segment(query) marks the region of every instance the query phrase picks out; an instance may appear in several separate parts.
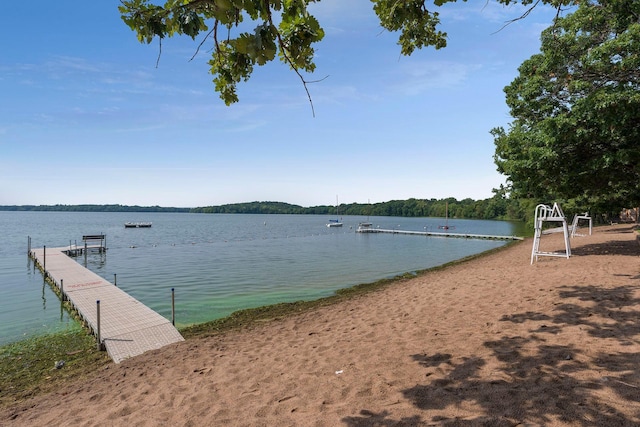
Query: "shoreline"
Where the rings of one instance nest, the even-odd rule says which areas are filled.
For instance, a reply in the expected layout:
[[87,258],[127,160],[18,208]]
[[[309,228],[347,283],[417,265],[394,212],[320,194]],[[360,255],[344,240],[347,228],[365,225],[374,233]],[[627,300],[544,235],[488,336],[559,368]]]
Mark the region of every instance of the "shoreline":
[[[0,411],[0,420],[9,424],[46,425],[64,420],[69,425],[179,424],[184,425],[475,425],[486,423],[493,425],[633,425],[640,422],[640,329],[635,324],[640,302],[639,244],[631,225],[595,227],[594,235],[572,239],[571,259],[544,257],[530,266],[531,239],[474,256],[471,260],[431,269],[422,274],[340,302],[214,336],[189,339],[184,343],[149,352],[116,366],[108,365],[81,381],[67,383],[58,390]],[[550,250],[563,247],[560,236],[544,236]]]
[[371,282],[357,284],[349,287],[337,289],[332,295],[311,300],[303,300],[291,302],[284,302],[239,310],[226,317],[205,322],[193,324],[179,328],[180,332],[190,338],[198,338],[202,334],[209,336],[214,334],[225,333],[252,326],[258,323],[273,320],[279,320],[286,316],[291,316],[326,306],[335,304],[346,303],[352,298],[365,295],[371,292],[376,292],[404,281],[413,280],[425,274],[468,262],[501,251],[506,250],[512,245],[522,244],[522,241],[510,241],[504,245],[429,268],[407,272],[388,278],[384,278]]
[[[312,300],[304,300],[278,303],[238,310],[225,317],[203,322],[186,325],[178,328],[180,332],[184,332],[191,336],[195,335],[191,330],[207,328],[211,325],[224,324],[224,330],[236,328],[228,325],[232,319],[238,317],[238,313],[242,313],[244,318],[251,319],[264,317],[259,314],[254,316],[253,312],[262,313],[273,312],[275,316],[294,314],[301,309],[287,309],[286,306],[303,305],[302,310],[306,310],[319,306],[336,303],[335,299],[349,298],[353,294],[359,294],[374,291],[383,286],[389,286],[398,281],[413,279],[423,274],[462,263],[500,251],[505,250],[512,245],[520,244],[528,238],[523,236],[522,240],[512,240],[499,247],[490,249],[439,265],[423,269],[405,272],[392,277],[384,278],[371,282],[361,283],[335,290],[334,294]],[[79,328],[86,332],[86,330],[77,314],[73,311],[66,311],[75,323],[71,326],[55,332],[29,335],[22,339],[0,345],[1,348],[28,342],[32,340],[43,340],[72,332]],[[58,287],[52,288],[48,280],[46,280],[50,290],[59,297]],[[283,305],[284,309],[280,311],[272,309]]]
[[[174,215],[154,232],[130,233],[125,231],[116,214],[99,216],[79,215],[80,228],[93,232],[93,222],[99,220],[107,223],[111,248],[107,259],[95,258],[94,271],[112,282],[117,271],[119,284],[143,303],[167,318],[171,317],[169,288],[176,287],[176,323],[180,327],[224,317],[241,308],[330,295],[334,290],[427,267],[431,258],[436,263],[446,262],[447,258],[421,253],[422,246],[428,251],[443,245],[435,239],[408,239],[391,252],[396,243],[386,244],[392,237],[354,237],[353,230],[328,230],[322,222],[318,227],[317,216],[296,217],[273,216],[267,226],[246,216],[228,215],[222,223],[213,223],[197,216]],[[19,231],[11,231],[9,240],[11,253],[4,264],[8,266],[3,276],[8,282],[14,303],[5,302],[2,331],[6,331],[2,344],[18,341],[30,335],[40,335],[63,329],[69,321],[66,311],[63,319],[58,315],[57,298],[48,286],[40,293],[41,274],[24,273],[22,249],[28,247],[21,237],[31,232],[17,214],[7,225],[15,224]],[[51,233],[39,232],[36,247],[65,245],[64,238],[68,235],[77,235],[78,231],[65,231],[68,215],[44,216],[40,221]],[[487,249],[501,243],[459,241],[460,250],[450,251],[451,257],[463,256],[470,251]],[[484,227],[509,234],[514,227],[509,223],[471,221],[470,233]],[[422,229],[422,219],[403,218],[387,218],[405,229]],[[197,238],[188,237],[188,229],[201,228],[206,231]],[[333,239],[340,239],[340,246],[334,246]],[[215,281],[216,286],[209,286],[210,279]]]
[[[77,314],[72,310],[69,314],[74,320],[72,327],[54,333],[30,336],[22,340],[0,346],[5,352],[4,357],[11,359],[11,354],[19,353],[30,366],[30,371],[20,370],[13,373],[0,370],[3,381],[9,384],[10,389],[25,390],[21,395],[28,396],[46,394],[73,376],[84,376],[90,372],[86,368],[95,368],[111,362],[104,352],[95,352],[95,338],[82,323]],[[241,309],[224,317],[205,322],[192,324],[179,328],[180,333],[187,339],[207,337],[238,331],[271,321],[277,321],[288,316],[293,316],[322,307],[345,302],[352,298],[375,292],[399,282],[413,279],[427,273],[467,262],[506,249],[512,245],[521,244],[523,239],[509,241],[501,246],[432,267],[407,272],[393,276],[338,289],[331,295],[311,300],[304,300],[285,302],[250,308]],[[66,374],[55,378],[47,374],[50,369],[50,361],[65,359],[72,367]],[[0,390],[0,411],[10,406],[7,402],[10,398],[5,390]],[[19,397],[12,404],[18,404],[26,399]],[[36,354],[32,348],[47,348]],[[46,374],[46,385],[40,378]],[[50,288],[57,294],[57,288]]]

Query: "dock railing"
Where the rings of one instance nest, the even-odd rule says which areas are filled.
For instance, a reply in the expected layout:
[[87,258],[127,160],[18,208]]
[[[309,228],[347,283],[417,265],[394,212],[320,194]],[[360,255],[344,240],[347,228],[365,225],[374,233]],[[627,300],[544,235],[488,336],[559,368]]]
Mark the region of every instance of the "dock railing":
[[[84,243],[85,254],[88,249],[95,249],[100,252],[104,252],[107,250],[106,243],[106,235],[102,234],[97,234],[95,235],[82,235],[82,239]],[[99,245],[89,245],[88,242],[99,242]]]

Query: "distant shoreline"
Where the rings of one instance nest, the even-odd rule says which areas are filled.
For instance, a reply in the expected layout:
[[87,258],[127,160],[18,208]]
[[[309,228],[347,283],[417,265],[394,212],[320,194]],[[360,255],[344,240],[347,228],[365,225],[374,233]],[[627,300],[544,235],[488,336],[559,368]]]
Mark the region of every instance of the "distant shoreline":
[[482,200],[464,199],[459,201],[455,198],[437,199],[416,199],[396,200],[374,203],[342,203],[337,207],[333,205],[323,205],[307,207],[283,202],[267,201],[258,201],[199,207],[172,207],[108,204],[84,204],[68,205],[64,204],[46,205],[0,205],[0,211],[16,211],[20,212],[31,211],[80,212],[143,212],[231,214],[268,214],[335,215],[337,208],[341,216],[423,217],[445,217],[453,219],[469,219],[525,221],[526,218],[513,217],[514,213],[522,210],[517,208],[519,201],[494,197]]
[[26,212],[30,211],[41,212],[187,212],[191,212],[192,208],[163,207],[157,206],[146,206],[106,205],[98,205],[88,204],[86,205],[0,205],[0,211],[7,211]]

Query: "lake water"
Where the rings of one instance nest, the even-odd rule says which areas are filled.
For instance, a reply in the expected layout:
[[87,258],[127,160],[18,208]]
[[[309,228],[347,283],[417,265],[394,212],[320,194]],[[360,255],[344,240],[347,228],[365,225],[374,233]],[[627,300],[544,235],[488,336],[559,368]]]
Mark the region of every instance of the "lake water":
[[[328,217],[312,215],[247,215],[159,213],[12,212],[0,212],[0,345],[16,341],[35,334],[44,334],[77,327],[27,255],[29,235],[34,247],[59,247],[74,244],[82,245],[82,234],[106,234],[107,254],[89,254],[86,259],[86,267],[112,282],[116,279],[118,286],[170,320],[171,314],[171,288],[175,288],[176,323],[178,327],[224,317],[237,310],[282,302],[317,299],[332,294],[335,290],[439,265],[504,245],[504,241],[460,239],[389,234],[362,234],[354,232],[364,217],[344,216],[342,228],[326,228]],[[498,235],[522,235],[521,224],[500,221],[450,220],[448,224],[456,228],[451,232]],[[420,231],[438,231],[444,220],[437,218],[370,217],[374,227]],[[152,228],[124,228],[124,222],[153,222]],[[84,265],[85,257],[78,257],[77,261]]]

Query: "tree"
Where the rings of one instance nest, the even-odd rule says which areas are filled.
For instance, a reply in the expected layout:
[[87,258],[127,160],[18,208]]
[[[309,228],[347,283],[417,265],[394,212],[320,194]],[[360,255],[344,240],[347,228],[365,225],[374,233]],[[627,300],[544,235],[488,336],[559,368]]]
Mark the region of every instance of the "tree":
[[[297,74],[306,89],[308,82],[302,73],[312,73],[315,69],[313,45],[323,39],[324,31],[315,17],[309,13],[308,6],[321,0],[166,0],[163,6],[157,5],[150,0],[121,0],[119,10],[125,23],[136,32],[140,42],[150,43],[156,38],[160,40],[160,51],[163,38],[184,34],[194,39],[202,33],[206,34],[199,46],[209,41],[212,45],[212,56],[209,62],[211,73],[214,77],[215,88],[224,102],[229,105],[238,101],[236,89],[238,83],[249,79],[256,65],[263,65],[275,59],[276,55]],[[447,34],[438,29],[440,22],[438,12],[427,8],[427,0],[370,0],[384,30],[400,33],[398,41],[402,54],[409,55],[416,49],[429,46],[439,49],[445,47]],[[496,0],[503,5],[519,3],[533,7],[541,3],[550,4],[558,8],[578,2],[577,0]],[[433,0],[433,6],[437,8],[458,0]],[[246,21],[252,23],[256,27],[249,32]]]
[[615,210],[624,206],[637,206],[640,202],[640,70],[640,2],[624,0],[583,1],[574,13],[558,20],[541,34],[541,53],[532,56],[519,67],[519,75],[505,90],[507,103],[514,119],[508,130],[497,128],[492,130],[496,144],[495,159],[499,171],[507,176],[513,196],[543,200],[567,200],[578,209]]

